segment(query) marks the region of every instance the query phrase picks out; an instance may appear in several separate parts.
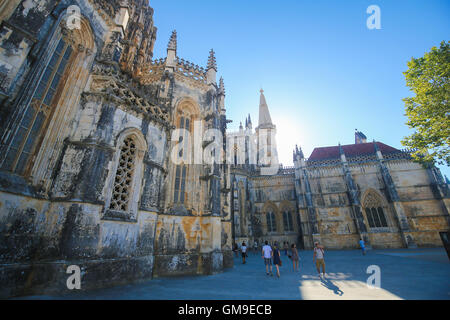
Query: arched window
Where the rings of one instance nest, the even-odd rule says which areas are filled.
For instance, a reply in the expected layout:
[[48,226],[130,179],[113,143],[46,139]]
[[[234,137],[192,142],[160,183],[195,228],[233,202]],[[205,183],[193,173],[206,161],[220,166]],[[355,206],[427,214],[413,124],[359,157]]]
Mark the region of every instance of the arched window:
[[287,231],[294,231],[293,223],[292,218],[292,216],[290,212],[286,210],[286,211],[283,212],[283,218],[284,230]]
[[70,130],[70,124],[79,104],[80,94],[88,81],[92,63],[96,55],[97,49],[95,43],[95,38],[88,19],[81,15],[79,28],[67,29],[67,20],[70,16],[64,10],[58,18],[57,24],[52,35],[42,44],[43,52],[31,66],[23,85],[27,92],[14,102],[14,109],[11,122],[6,125],[8,134],[3,136],[1,143],[0,164],[2,169],[27,177],[32,184],[39,184],[44,193],[50,189],[52,181],[51,176],[59,157],[64,141]]
[[267,224],[267,231],[270,232],[275,232],[276,230],[276,224],[275,215],[273,211],[271,210],[266,214]]
[[38,149],[39,140],[42,136],[52,115],[57,103],[57,95],[58,90],[64,82],[64,75],[73,52],[72,46],[63,38],[61,38],[55,48],[43,71],[30,103],[22,117],[13,140],[9,148],[2,168],[25,176],[29,170],[33,155]]
[[388,225],[382,205],[382,199],[376,193],[371,191],[366,196],[364,199],[364,207],[368,223],[370,228],[383,228],[388,227]]
[[[190,115],[186,113],[182,113],[179,119],[177,127],[180,129],[185,129],[182,135],[180,135],[178,143],[178,157],[185,159],[189,159],[189,154],[190,150],[188,141],[191,130],[191,119]],[[175,169],[174,194],[174,203],[185,203],[186,197],[185,191],[186,187],[187,164],[183,164],[177,165]]]
[[132,221],[136,221],[138,208],[138,204],[140,197],[140,192],[143,174],[143,160],[146,149],[146,143],[142,133],[135,129],[127,129],[118,137],[116,154],[113,160],[112,169],[107,184],[107,190],[111,190],[107,194],[105,204],[105,212],[103,218],[106,219]]
[[130,136],[123,141],[120,151],[119,163],[116,172],[111,200],[109,209],[119,211],[128,211],[129,209],[130,195],[132,186],[132,182],[135,168],[136,156],[137,151],[134,139]]
[[369,227],[373,228],[388,227],[386,219],[382,207],[377,207],[379,208],[365,208],[367,218],[369,223]]

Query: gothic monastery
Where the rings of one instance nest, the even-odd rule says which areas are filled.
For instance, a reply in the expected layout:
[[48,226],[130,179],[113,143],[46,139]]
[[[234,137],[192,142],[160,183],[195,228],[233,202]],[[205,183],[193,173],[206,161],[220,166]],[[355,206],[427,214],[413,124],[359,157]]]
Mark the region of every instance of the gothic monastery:
[[[265,96],[261,90],[258,125],[253,129],[250,115],[238,132],[227,132],[227,123],[224,83],[218,72],[214,51],[205,54],[204,68],[178,56],[176,31],[169,38],[166,58],[154,59],[153,51],[157,30],[153,22],[153,10],[146,0],[0,0],[0,297],[66,291],[67,267],[78,264],[82,271],[82,289],[88,289],[164,276],[217,273],[233,265],[232,244],[243,241],[296,242],[301,249],[310,249],[316,239],[329,249],[356,248],[361,237],[373,248],[442,246],[438,232],[449,230],[449,187],[436,167],[425,168],[411,160],[410,154],[379,142],[367,142],[362,132],[356,132],[355,144],[316,148],[307,159],[298,146],[293,153],[294,166],[289,168],[278,165],[276,145],[276,125],[272,122]],[[212,155],[232,154],[212,163],[188,161],[212,146]],[[206,139],[193,147],[188,143],[190,134],[203,136],[211,130],[220,133],[220,138]],[[261,149],[266,151],[269,161],[262,162]],[[174,141],[174,132],[183,132]]]

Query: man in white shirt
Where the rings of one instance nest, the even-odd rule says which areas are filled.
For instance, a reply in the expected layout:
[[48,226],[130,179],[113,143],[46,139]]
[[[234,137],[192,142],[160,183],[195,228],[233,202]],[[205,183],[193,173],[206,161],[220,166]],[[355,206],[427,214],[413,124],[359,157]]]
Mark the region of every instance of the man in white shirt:
[[262,257],[264,260],[266,268],[266,274],[269,275],[269,265],[270,267],[270,275],[273,276],[272,269],[272,260],[273,252],[272,248],[268,245],[268,241],[265,241],[265,245],[262,248]]
[[243,242],[241,248],[242,256],[243,260],[243,264],[247,263],[246,262],[245,260],[247,255],[247,247],[245,243],[246,242]]
[[315,244],[313,258],[313,262],[315,262],[319,277],[321,277],[320,268],[322,265],[322,269],[323,271],[322,276],[325,277],[325,271],[324,252],[324,247],[318,244],[320,243],[316,242],[313,244]]

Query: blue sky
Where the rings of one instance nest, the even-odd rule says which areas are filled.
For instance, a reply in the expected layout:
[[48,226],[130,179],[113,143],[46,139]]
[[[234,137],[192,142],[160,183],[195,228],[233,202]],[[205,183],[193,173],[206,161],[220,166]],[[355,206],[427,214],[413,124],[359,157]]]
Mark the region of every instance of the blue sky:
[[[229,128],[234,131],[249,113],[255,128],[258,117],[259,91],[263,87],[273,121],[277,128],[277,138],[280,160],[284,165],[292,165],[292,150],[296,144],[302,146],[305,156],[309,156],[315,147],[354,143],[354,129],[361,130],[371,141],[375,139],[397,148],[403,148],[400,139],[412,132],[407,126],[402,98],[410,95],[403,74],[411,57],[419,57],[444,40],[450,40],[450,1],[376,0],[315,1],[289,0],[272,1],[262,0],[150,0],[150,5],[155,9],[154,20],[158,30],[154,53],[155,58],[165,57],[168,39],[173,29],[177,29],[178,39],[177,56],[206,67],[209,49],[213,48],[216,53],[218,68],[218,77],[223,76],[225,82],[227,117],[233,120]],[[372,4],[379,5],[381,12],[381,30],[370,30],[366,27],[367,7]],[[441,165],[441,171],[450,178],[450,168]]]

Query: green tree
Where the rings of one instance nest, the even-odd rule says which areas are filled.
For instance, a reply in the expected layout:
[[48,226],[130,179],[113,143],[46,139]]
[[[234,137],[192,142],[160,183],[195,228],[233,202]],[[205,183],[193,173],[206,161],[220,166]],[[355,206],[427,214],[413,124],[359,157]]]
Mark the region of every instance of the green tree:
[[449,103],[450,93],[450,85],[449,81],[450,73],[450,42],[442,41],[439,48],[434,47],[421,58],[412,58],[407,64],[409,69],[404,73],[406,80],[406,84],[416,96],[404,98],[408,120],[407,125],[416,131],[411,135],[406,137],[402,140],[402,144],[406,146],[417,150],[412,154],[413,158],[422,163],[445,164],[450,165],[450,107]]

